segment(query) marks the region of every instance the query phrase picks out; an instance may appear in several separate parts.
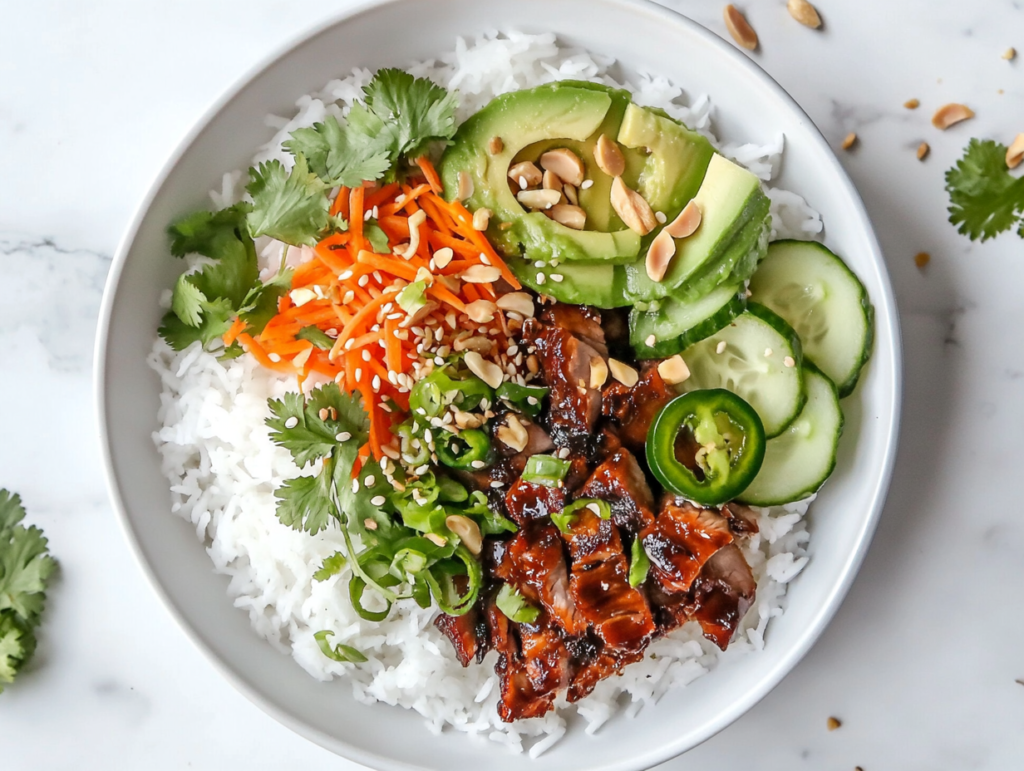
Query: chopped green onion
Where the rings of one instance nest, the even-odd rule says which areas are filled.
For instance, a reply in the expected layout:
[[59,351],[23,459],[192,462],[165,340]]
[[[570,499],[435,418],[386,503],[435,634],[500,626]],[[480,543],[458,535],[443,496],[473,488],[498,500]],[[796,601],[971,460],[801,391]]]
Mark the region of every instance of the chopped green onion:
[[505,532],[516,533],[519,527],[511,520],[501,514],[490,506],[486,495],[480,491],[474,491],[470,496],[471,504],[462,510],[462,514],[480,519],[478,523],[483,535],[495,535]]
[[631,549],[631,556],[628,577],[629,584],[633,587],[640,585],[645,581],[648,575],[650,567],[650,561],[641,543],[641,539],[638,536],[633,542]]
[[595,515],[604,520],[611,519],[611,509],[609,504],[605,501],[593,498],[586,498],[577,500],[564,507],[561,511],[552,513],[550,518],[562,533],[567,534],[571,532],[572,523],[576,519],[577,513],[580,509],[586,508],[592,510],[597,509]]
[[362,663],[368,661],[367,657],[353,647],[339,643],[332,647],[327,640],[327,636],[333,636],[334,633],[330,630],[322,630],[314,633],[314,637],[323,654],[334,661],[346,663]]
[[531,417],[536,417],[541,412],[543,399],[549,392],[548,388],[537,386],[525,386],[509,381],[502,384],[496,392],[497,397],[507,402],[520,412]]
[[501,587],[496,598],[496,604],[499,610],[512,621],[519,623],[534,623],[540,614],[540,609],[528,603],[523,596],[513,585],[506,583]]
[[523,481],[550,487],[557,487],[567,474],[571,464],[568,460],[564,460],[551,455],[533,455],[528,459],[522,477]]
[[410,574],[414,575],[423,571],[426,567],[428,562],[427,557],[424,553],[413,549],[405,548],[397,551],[390,565],[389,572],[394,576],[403,580]]
[[[478,597],[483,578],[482,566],[464,545],[459,545],[454,555],[462,564],[451,559],[440,561],[423,574],[438,605],[442,612],[454,616],[463,615],[473,607]],[[464,594],[460,595],[455,587],[454,576],[467,576],[468,585]]]
[[469,493],[465,486],[455,480],[445,476],[439,476],[437,480],[439,491],[439,500],[451,503],[461,503],[465,501],[469,498]]
[[478,429],[466,429],[456,435],[446,433],[445,437],[439,437],[435,447],[439,461],[450,468],[470,471],[485,467],[493,461],[493,456],[490,438],[485,431]]

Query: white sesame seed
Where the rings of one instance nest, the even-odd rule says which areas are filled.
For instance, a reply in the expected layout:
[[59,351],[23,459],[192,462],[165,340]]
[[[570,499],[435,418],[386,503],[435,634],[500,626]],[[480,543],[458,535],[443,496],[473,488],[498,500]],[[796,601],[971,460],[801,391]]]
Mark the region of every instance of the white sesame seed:
[[364,484],[368,487],[372,487],[375,483],[375,478],[372,474],[367,476],[364,480]]
[[352,482],[352,487],[353,493],[358,493],[358,492],[360,488],[360,484],[358,479],[353,479]]
[[717,354],[721,354],[725,351],[727,346],[726,342],[723,340],[718,342],[715,350]]
[[773,349],[769,347],[765,349],[764,354],[765,358],[771,357],[773,353]]
[[271,353],[267,356],[271,361],[276,363],[281,361],[281,358],[279,354],[275,353]]
[[795,366],[795,361],[793,357],[788,356],[784,358],[783,362],[785,366],[791,368]]
[[376,506],[380,506],[385,503],[386,499],[383,495],[378,495],[371,498],[371,504]]
[[341,432],[336,435],[335,439],[340,442],[344,442],[351,439],[351,434],[348,432]]
[[365,288],[369,282],[369,275],[364,275],[359,278],[357,282],[358,286]]
[[362,370],[362,368],[357,368],[355,371],[355,378],[354,378],[356,382],[361,382]]
[[428,429],[424,429],[424,440],[429,444],[433,442],[433,437],[431,431]]
[[657,343],[657,339],[654,334],[650,334],[645,340],[645,344],[649,347],[653,347]]
[[536,406],[538,403],[537,397],[529,396],[527,399],[528,404],[532,406]]
[[340,280],[347,280],[352,278],[354,274],[352,270],[347,270],[339,276]]
[[368,362],[371,360],[371,356],[368,350],[364,349],[362,351],[362,357],[364,361]]
[[558,457],[561,459],[566,459],[569,455],[571,451],[567,448],[561,448],[558,452]]
[[655,217],[658,223],[663,224],[667,222],[667,215],[663,212],[659,211],[655,213]]
[[375,392],[379,391],[381,387],[381,380],[379,375],[374,375],[372,382],[371,381],[372,388]]
[[482,253],[479,256],[480,261],[485,265],[489,266],[492,264],[486,254]]
[[368,221],[372,216],[373,213],[372,210],[367,210],[364,214],[364,221]]
[[520,176],[518,182],[521,190],[524,190],[529,186],[525,176]]
[[596,515],[600,516],[601,510],[597,503],[591,503],[586,506],[587,510],[588,509]]
[[546,277],[544,273],[538,273],[536,279],[538,284],[542,285],[546,282]]
[[594,182],[592,181],[594,180],[586,179],[580,185],[581,189],[588,189],[593,186]]
[[490,483],[490,487],[496,489],[498,489],[504,486],[504,483],[500,481],[496,480]]
[[332,338],[336,338],[337,337],[339,333],[337,329],[335,328],[329,328],[331,329],[326,330],[326,334]]
[[551,280],[557,283],[561,283],[565,277],[561,274],[556,274],[552,273],[550,276]]
[[298,418],[294,416],[287,418],[284,424],[286,429],[291,429],[297,426],[299,422]]
[[379,216],[378,210],[378,206],[374,205],[372,209],[372,217],[376,220]]
[[546,267],[546,263],[542,261],[535,261],[534,263],[534,267],[538,268],[538,269]]
[[383,279],[379,271],[374,271],[372,275],[377,283],[383,283]]

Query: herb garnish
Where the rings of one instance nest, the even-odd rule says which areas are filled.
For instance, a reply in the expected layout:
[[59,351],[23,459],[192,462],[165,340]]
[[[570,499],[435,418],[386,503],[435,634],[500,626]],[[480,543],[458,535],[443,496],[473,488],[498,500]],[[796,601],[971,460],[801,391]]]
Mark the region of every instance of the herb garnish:
[[35,628],[39,625],[44,605],[47,582],[56,569],[57,563],[49,554],[47,540],[39,528],[21,526],[25,513],[19,496],[0,488],[0,693],[5,683],[12,683],[20,670],[30,659],[36,648]]
[[950,198],[949,221],[958,227],[958,232],[974,240],[984,241],[1016,227],[1018,236],[1024,237],[1024,178],[1012,176],[1006,165],[1006,146],[991,140],[972,138],[965,149],[963,157],[945,174],[946,188]]

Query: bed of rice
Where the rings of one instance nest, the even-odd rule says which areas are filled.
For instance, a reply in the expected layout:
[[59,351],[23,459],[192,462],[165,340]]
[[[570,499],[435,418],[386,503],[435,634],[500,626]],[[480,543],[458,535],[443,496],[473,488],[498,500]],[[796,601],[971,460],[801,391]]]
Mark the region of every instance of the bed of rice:
[[[299,473],[288,452],[271,443],[265,423],[268,397],[279,397],[295,384],[243,357],[224,362],[196,345],[178,354],[158,339],[149,360],[163,382],[158,430],[154,435],[171,488],[174,512],[193,524],[216,569],[230,578],[228,593],[236,606],[248,612],[254,630],[320,680],[347,678],[357,699],[366,703],[383,702],[417,710],[433,733],[448,728],[475,734],[536,757],[566,733],[565,710],[577,709],[591,734],[619,711],[631,717],[672,688],[684,686],[735,656],[762,649],[769,619],[784,613],[786,586],[803,568],[809,534],[803,516],[810,501],[759,511],[760,533],[747,541],[744,550],[758,583],[756,600],[726,653],[706,641],[693,623],[650,645],[645,661],[627,667],[622,676],[602,681],[589,698],[539,718],[506,725],[496,716],[497,683],[492,652],[481,666],[460,667],[450,645],[431,623],[435,611],[419,609],[411,600],[398,604],[385,622],[369,623],[355,615],[344,587],[348,572],[319,583],[312,578],[324,558],[344,548],[337,530],[310,536],[282,526],[275,516],[274,490],[282,481]],[[769,187],[783,150],[783,137],[768,145],[721,143],[712,135],[712,107],[707,96],[688,97],[681,88],[658,76],[642,75],[624,84],[613,80],[614,61],[559,45],[552,35],[511,34],[458,41],[455,50],[438,60],[413,64],[408,70],[461,92],[460,120],[498,94],[570,77],[628,87],[638,103],[662,108],[711,139],[727,155],[760,176],[772,201],[773,238],[815,238],[823,228],[819,217],[797,194]],[[346,110],[373,74],[361,69],[327,84],[321,92],[300,98],[294,118],[267,118],[278,134],[256,154],[255,162],[275,157],[291,165],[280,144],[290,132]],[[312,634],[324,628],[335,632],[331,642],[344,642],[367,654],[370,662],[357,666],[337,663],[322,655]],[[236,201],[242,172],[231,172],[211,196],[218,207]],[[264,240],[257,245],[268,266],[279,261],[281,244]],[[302,260],[301,250],[292,250],[289,261]]]

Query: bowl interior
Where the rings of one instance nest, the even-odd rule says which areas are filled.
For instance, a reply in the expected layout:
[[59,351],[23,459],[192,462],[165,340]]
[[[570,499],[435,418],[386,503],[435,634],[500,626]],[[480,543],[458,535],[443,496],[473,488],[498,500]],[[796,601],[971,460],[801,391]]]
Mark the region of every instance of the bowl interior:
[[417,713],[380,705],[369,707],[354,702],[345,683],[321,684],[251,632],[246,614],[233,610],[226,594],[227,578],[215,574],[190,525],[169,513],[169,495],[151,435],[155,428],[160,382],[145,364],[160,318],[158,295],[171,285],[181,265],[168,255],[165,228],[176,216],[207,205],[206,191],[217,186],[222,172],[245,166],[256,148],[271,136],[262,119],[269,111],[286,115],[297,97],[356,67],[398,66],[454,48],[455,37],[494,28],[557,33],[563,40],[615,58],[633,70],[662,74],[683,85],[691,96],[708,93],[716,106],[715,130],[723,140],[770,141],[782,132],[786,139],[784,170],[777,184],[801,193],[824,217],[828,245],[844,257],[865,283],[876,308],[877,335],[873,358],[855,395],[844,403],[848,418],[838,468],[812,509],[812,561],[790,589],[787,613],[770,625],[765,652],[733,659],[712,675],[667,695],[656,709],[645,709],[637,719],[616,718],[591,737],[576,730],[535,762],[538,769],[643,769],[694,746],[736,719],[772,688],[808,650],[838,606],[862,558],[882,504],[894,456],[899,404],[899,336],[891,288],[876,240],[856,192],[816,128],[780,87],[732,46],[673,12],[632,0],[518,0],[513,4],[470,0],[395,0],[372,5],[320,30],[258,72],[210,115],[184,144],[152,190],[115,261],[105,298],[96,369],[100,419],[113,497],[144,570],[179,623],[234,684],[276,718],[321,745],[364,764],[380,768],[468,767],[478,763],[499,771],[524,762],[485,740],[427,733]]

